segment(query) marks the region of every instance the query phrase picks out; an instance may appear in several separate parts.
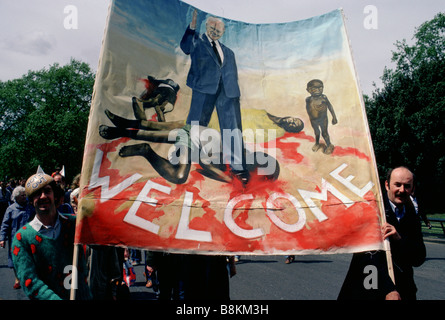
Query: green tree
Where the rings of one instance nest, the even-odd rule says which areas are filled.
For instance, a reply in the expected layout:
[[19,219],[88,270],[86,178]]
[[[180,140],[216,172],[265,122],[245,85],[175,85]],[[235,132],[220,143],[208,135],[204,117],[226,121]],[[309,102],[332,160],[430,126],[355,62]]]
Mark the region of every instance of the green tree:
[[426,22],[416,29],[413,45],[409,45],[406,40],[396,42],[396,50],[392,56],[392,61],[396,63],[394,69],[385,68],[382,78],[383,88],[374,90],[371,98],[365,96],[365,103],[379,171],[382,179],[389,168],[399,165],[407,165],[415,172],[417,180],[417,195],[422,199],[426,209],[430,211],[444,210],[437,200],[445,192],[445,49],[445,17],[444,13],[439,13],[431,20]]
[[69,64],[62,66],[56,63],[48,68],[37,71],[30,71],[21,78],[0,83],[0,179],[6,176],[19,178],[29,176],[35,173],[39,164],[48,174],[57,167],[65,165],[68,181],[81,170],[85,139],[94,81],[94,76],[88,64],[72,59]]

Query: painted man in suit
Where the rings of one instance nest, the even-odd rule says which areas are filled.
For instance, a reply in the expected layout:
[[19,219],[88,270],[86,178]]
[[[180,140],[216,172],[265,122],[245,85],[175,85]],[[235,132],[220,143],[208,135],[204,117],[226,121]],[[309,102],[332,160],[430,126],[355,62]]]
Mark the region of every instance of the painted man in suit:
[[213,111],[216,107],[224,147],[227,155],[226,159],[230,164],[233,174],[241,180],[246,185],[250,176],[246,169],[242,135],[242,125],[240,107],[240,90],[238,84],[237,69],[234,52],[218,41],[226,30],[223,21],[214,17],[209,17],[206,22],[206,33],[200,34],[195,30],[197,26],[197,13],[195,9],[190,25],[186,30],[180,44],[182,51],[191,57],[191,65],[187,79],[187,85],[193,90],[190,110],[186,121],[187,125],[199,124],[201,126],[208,126]]

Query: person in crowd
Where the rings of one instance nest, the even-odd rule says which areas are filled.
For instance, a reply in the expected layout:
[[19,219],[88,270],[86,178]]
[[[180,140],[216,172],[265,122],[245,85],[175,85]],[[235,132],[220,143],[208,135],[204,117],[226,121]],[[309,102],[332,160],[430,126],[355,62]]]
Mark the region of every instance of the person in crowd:
[[63,197],[61,198],[60,199],[58,204],[55,205],[57,205],[57,209],[60,213],[65,214],[74,214],[73,208],[71,207],[70,203],[66,201],[65,192],[66,184],[66,180],[64,176],[62,175],[60,171],[56,171],[51,175],[57,185],[59,185],[60,189],[62,189],[63,193]]
[[159,284],[158,275],[157,256],[158,254],[162,254],[162,252],[155,251],[145,250],[145,265],[144,274],[146,282],[146,288],[152,288],[155,293],[159,299]]
[[7,184],[7,188],[6,186],[7,190],[11,193],[11,196],[14,189],[17,185],[16,180],[12,179],[11,178]]
[[412,193],[410,197],[414,207],[417,215],[423,220],[426,226],[430,229],[432,228],[431,222],[429,220],[424,210],[422,210],[422,205],[419,206],[419,201],[416,195],[415,196],[416,184],[416,180],[414,176],[414,188]]
[[74,214],[77,214],[78,210],[78,206],[79,198],[80,188],[75,188],[77,189],[72,190],[72,192],[70,192],[70,204],[73,210]]
[[146,251],[146,263],[145,261],[146,270],[151,276],[151,282],[154,292],[157,293],[159,300],[184,300],[184,294],[185,264],[186,254],[172,253],[157,251]]
[[88,281],[93,300],[128,300],[130,296],[129,288],[127,286],[124,282],[123,274],[124,270],[124,248],[111,246],[99,245],[88,245],[86,250],[87,260],[87,264],[89,272],[88,277]]
[[[338,299],[390,299],[415,300],[417,289],[415,284],[413,268],[422,265],[426,257],[426,251],[421,230],[421,224],[410,197],[414,187],[414,175],[407,167],[401,166],[390,170],[385,181],[386,196],[384,202],[386,221],[382,226],[383,239],[389,239],[392,259],[392,270],[394,270],[394,282],[389,276],[386,256],[384,251],[363,252],[354,254],[347,275],[340,292]],[[370,272],[375,272],[375,284],[371,283],[373,278]]]
[[[226,256],[218,255],[202,255],[188,254],[184,256],[184,300],[230,300],[230,286],[229,277],[234,274],[228,271],[229,264]],[[162,279],[160,281],[162,284]]]
[[[30,299],[45,300],[61,300],[70,299],[71,287],[74,287],[75,298],[80,300],[91,299],[91,294],[87,282],[87,270],[83,250],[78,250],[77,263],[73,267],[74,247],[74,239],[76,223],[76,217],[72,215],[63,215],[58,212],[56,205],[64,194],[51,176],[39,172],[27,180],[25,189],[27,197],[35,209],[35,218],[17,231],[12,242],[12,257],[17,276],[25,293]],[[71,284],[73,270],[77,271],[78,283]]]
[[1,184],[0,189],[0,221],[3,221],[3,218],[5,214],[6,210],[12,202],[11,201],[11,193],[8,189],[7,187],[7,183],[5,181],[1,181],[0,184]]
[[[65,193],[64,202],[69,204],[72,205],[71,201],[72,199],[71,194],[72,192],[80,187],[80,179],[81,175],[80,173],[75,176],[74,177],[70,186],[66,192]],[[78,198],[78,195],[75,196]],[[74,211],[74,208],[73,209]]]
[[14,270],[15,278],[14,289],[18,289],[21,288],[19,280],[14,269],[11,252],[11,244],[15,233],[33,218],[35,214],[34,208],[27,202],[25,187],[19,186],[12,191],[12,196],[14,203],[7,208],[0,229],[0,247],[4,248],[8,240],[8,267]]

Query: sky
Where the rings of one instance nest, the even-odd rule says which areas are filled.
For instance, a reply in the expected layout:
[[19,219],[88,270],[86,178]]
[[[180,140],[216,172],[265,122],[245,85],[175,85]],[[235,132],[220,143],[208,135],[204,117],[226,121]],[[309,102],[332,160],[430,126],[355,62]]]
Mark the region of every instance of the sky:
[[[337,9],[324,14],[306,19],[284,23],[265,23],[261,24],[249,23],[231,19],[224,19],[225,31],[219,41],[235,52],[237,68],[239,72],[248,70],[260,72],[295,69],[306,66],[309,61],[314,62],[323,59],[333,59],[341,55],[349,57],[347,44],[345,40],[342,11]],[[192,19],[193,6],[186,4],[178,6],[176,0],[170,1],[149,0],[116,1],[114,13],[109,29],[115,28],[122,34],[140,44],[160,50],[165,54],[179,56],[190,60],[178,47],[185,30]],[[205,21],[210,14],[198,10],[198,31],[202,34],[206,32]],[[147,10],[149,2],[151,10]]]
[[[346,20],[346,26],[358,76],[361,89],[366,94],[371,94],[374,89],[373,84],[381,87],[380,78],[385,67],[393,67],[391,61],[392,51],[396,50],[395,43],[404,39],[411,43],[416,28],[426,21],[431,20],[437,13],[445,11],[445,0],[314,0],[308,1],[290,0],[184,0],[188,3],[204,11],[230,19],[251,23],[280,23],[305,19],[326,13],[342,7]],[[99,60],[102,40],[106,24],[110,0],[1,0],[0,5],[0,27],[3,31],[0,35],[0,82],[22,77],[30,70],[41,70],[57,63],[61,65],[67,64],[73,58],[88,63],[95,72]]]

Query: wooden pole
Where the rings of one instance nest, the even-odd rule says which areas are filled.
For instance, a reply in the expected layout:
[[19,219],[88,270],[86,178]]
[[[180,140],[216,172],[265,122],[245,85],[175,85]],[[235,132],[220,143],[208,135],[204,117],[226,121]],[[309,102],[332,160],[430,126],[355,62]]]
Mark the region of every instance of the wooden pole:
[[75,300],[76,296],[76,291],[78,283],[78,273],[77,271],[79,250],[79,246],[78,244],[74,244],[73,257],[73,261],[72,268],[73,266],[72,273],[71,283],[70,296],[70,300]]
[[[395,279],[391,251],[390,242],[388,238],[384,240],[383,245],[384,251],[385,249],[387,263],[388,273],[390,277],[394,284],[395,284]],[[383,226],[386,222],[386,217],[384,208],[383,201],[380,201],[380,206],[379,206],[381,214],[380,217],[381,225]],[[381,189],[379,186],[379,195],[380,199],[383,199]]]
[[395,279],[393,265],[392,261],[392,257],[389,240],[385,238],[384,243],[384,248],[385,248],[388,271],[389,275],[395,285]]

